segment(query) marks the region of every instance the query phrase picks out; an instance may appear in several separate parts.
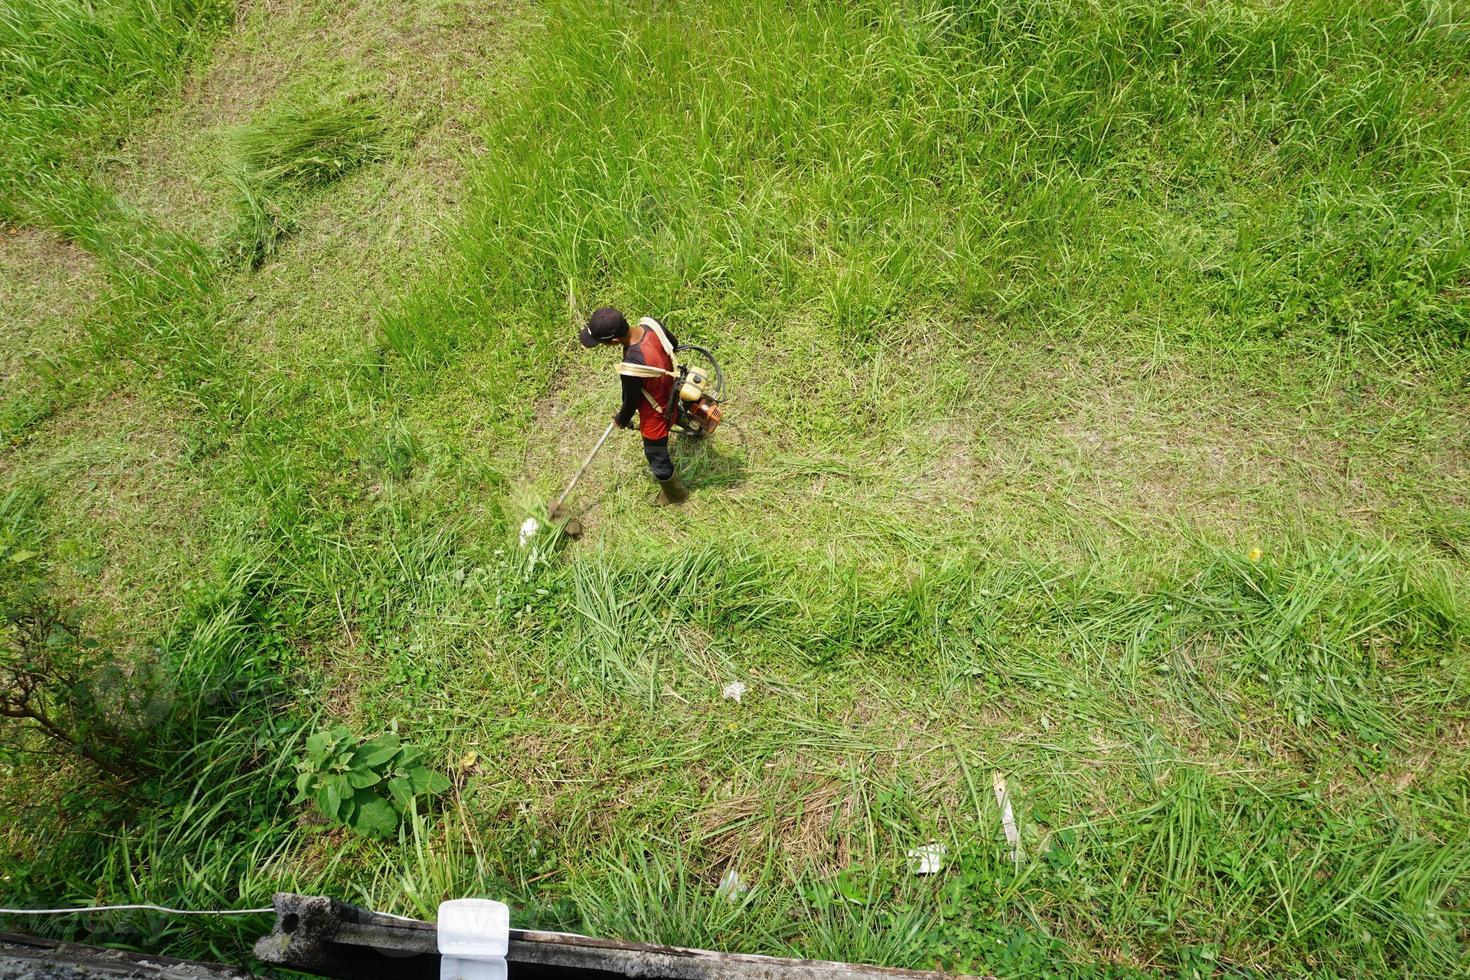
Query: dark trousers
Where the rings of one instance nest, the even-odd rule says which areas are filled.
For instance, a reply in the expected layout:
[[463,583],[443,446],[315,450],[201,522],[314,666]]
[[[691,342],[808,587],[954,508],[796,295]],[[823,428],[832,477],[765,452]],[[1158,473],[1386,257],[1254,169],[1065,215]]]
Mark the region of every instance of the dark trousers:
[[670,456],[668,446],[668,437],[658,439],[650,439],[644,438],[643,443],[644,453],[654,478],[661,481],[669,480],[674,474],[674,469]]

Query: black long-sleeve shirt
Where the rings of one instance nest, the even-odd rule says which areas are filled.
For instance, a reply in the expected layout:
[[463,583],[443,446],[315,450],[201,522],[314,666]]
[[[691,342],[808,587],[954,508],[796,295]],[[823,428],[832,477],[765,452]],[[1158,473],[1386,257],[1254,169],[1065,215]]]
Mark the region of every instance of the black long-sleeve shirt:
[[[618,426],[627,428],[643,400],[643,378],[621,375],[622,402],[616,417]],[[646,364],[641,351],[636,345],[625,348],[624,359],[626,363]],[[677,338],[665,328],[664,333],[675,350],[679,347]]]

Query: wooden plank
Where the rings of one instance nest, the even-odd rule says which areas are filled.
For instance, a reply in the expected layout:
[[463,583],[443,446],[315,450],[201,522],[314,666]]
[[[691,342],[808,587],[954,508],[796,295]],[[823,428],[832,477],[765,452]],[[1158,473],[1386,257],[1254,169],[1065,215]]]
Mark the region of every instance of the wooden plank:
[[672,980],[876,980],[880,978],[912,980],[956,980],[957,975],[931,971],[919,971],[827,961],[784,958],[622,942],[573,935],[511,929],[508,962],[568,968],[598,970],[630,977],[666,978]]
[[0,980],[48,980],[52,978],[110,980],[158,978],[162,980],[251,980],[252,974],[236,967],[183,960],[151,954],[141,954],[18,934],[0,933]]

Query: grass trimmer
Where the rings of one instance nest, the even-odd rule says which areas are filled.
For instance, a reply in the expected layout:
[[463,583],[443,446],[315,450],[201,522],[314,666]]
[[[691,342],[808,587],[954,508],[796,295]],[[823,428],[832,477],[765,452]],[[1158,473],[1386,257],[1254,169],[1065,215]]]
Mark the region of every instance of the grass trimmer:
[[[548,517],[555,522],[565,516],[563,504],[608,439],[615,427],[615,423],[610,422],[565,489],[548,510]],[[582,529],[580,522],[574,519],[567,519],[562,528],[563,532],[574,538],[580,536]]]

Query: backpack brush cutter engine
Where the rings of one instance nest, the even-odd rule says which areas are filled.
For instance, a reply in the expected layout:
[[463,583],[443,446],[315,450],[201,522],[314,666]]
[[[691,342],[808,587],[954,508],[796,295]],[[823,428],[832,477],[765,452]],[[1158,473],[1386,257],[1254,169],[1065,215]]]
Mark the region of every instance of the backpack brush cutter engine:
[[676,349],[681,358],[695,353],[701,361],[708,361],[708,367],[686,361],[679,362],[674,373],[674,390],[677,396],[668,410],[670,426],[677,432],[696,437],[703,437],[712,434],[722,419],[722,411],[719,405],[724,386],[722,368],[706,348],[685,344]]

